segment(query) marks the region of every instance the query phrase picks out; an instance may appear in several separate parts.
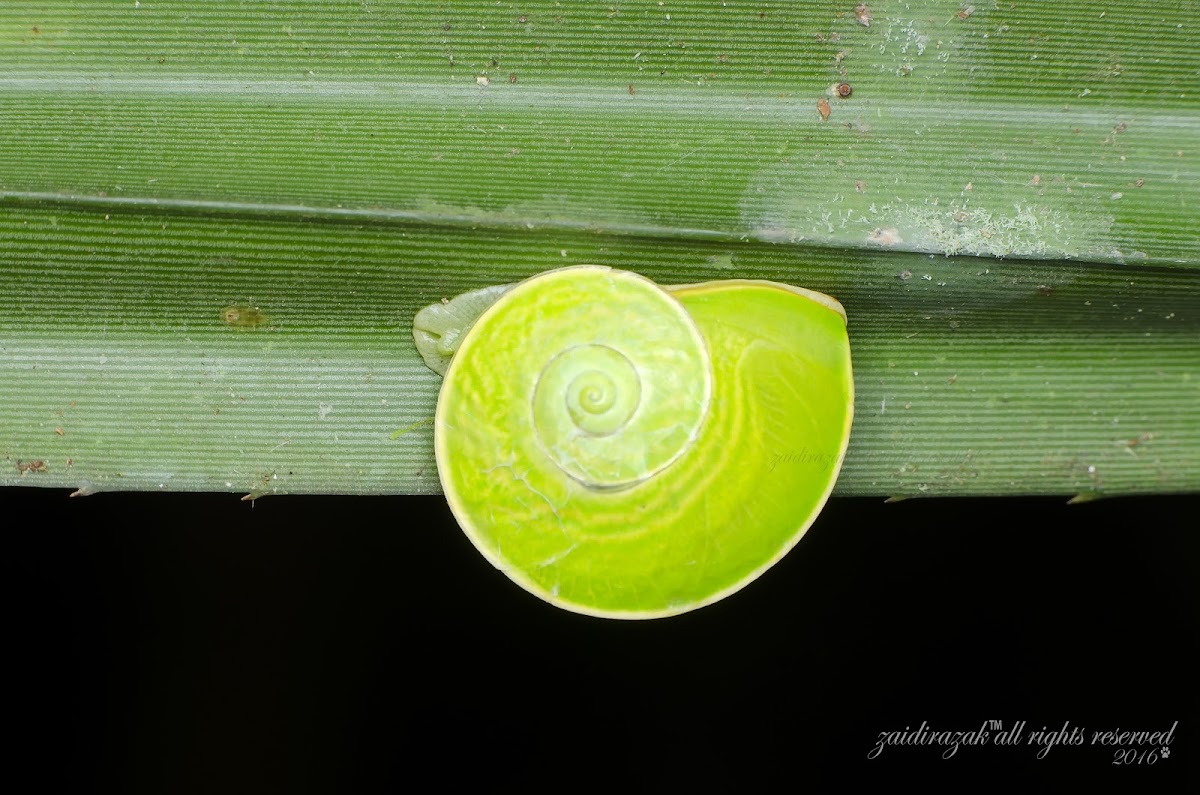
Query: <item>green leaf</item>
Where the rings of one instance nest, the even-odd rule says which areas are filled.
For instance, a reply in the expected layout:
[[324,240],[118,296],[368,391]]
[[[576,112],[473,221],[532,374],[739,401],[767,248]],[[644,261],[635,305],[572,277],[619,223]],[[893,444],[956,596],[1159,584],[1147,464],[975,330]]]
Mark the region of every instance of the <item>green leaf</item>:
[[[463,292],[583,261],[639,271],[663,285],[737,276],[783,281],[835,295],[848,311],[856,381],[855,427],[836,494],[1162,493],[1200,489],[1200,158],[1200,10],[1194,5],[871,3],[868,27],[847,3],[416,4],[392,2],[58,2],[0,6],[0,483],[96,489],[192,489],[272,492],[425,493],[439,490],[429,426],[440,380],[419,359],[410,332],[417,309]],[[231,305],[256,309],[262,322],[230,325],[222,312]]]

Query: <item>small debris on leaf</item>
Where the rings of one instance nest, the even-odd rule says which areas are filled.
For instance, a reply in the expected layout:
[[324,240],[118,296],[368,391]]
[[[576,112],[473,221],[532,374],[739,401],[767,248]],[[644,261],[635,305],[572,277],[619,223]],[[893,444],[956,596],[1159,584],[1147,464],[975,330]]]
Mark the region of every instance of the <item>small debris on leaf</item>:
[[224,307],[221,312],[221,319],[226,325],[239,328],[254,328],[260,326],[266,321],[266,317],[258,307],[250,305],[235,305]]
[[887,228],[877,228],[872,231],[868,237],[868,241],[882,245],[891,246],[899,244],[903,242],[896,228],[891,227]]

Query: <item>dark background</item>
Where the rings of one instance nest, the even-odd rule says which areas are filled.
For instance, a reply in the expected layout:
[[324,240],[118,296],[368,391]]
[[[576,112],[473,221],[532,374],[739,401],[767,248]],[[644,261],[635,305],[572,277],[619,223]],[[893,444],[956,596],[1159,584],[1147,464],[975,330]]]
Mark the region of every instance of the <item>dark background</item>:
[[[428,779],[439,788],[459,782],[563,790],[766,789],[842,791],[864,780],[896,784],[914,774],[925,785],[1070,789],[1104,781],[1128,791],[1181,791],[1197,781],[1197,677],[1200,670],[1200,497],[1124,498],[1067,507],[1062,499],[910,500],[833,499],[797,548],[762,578],[723,602],[683,616],[647,622],[609,621],[578,616],[543,604],[490,567],[457,528],[442,498],[271,497],[247,504],[230,495],[106,494],[71,500],[61,490],[0,489],[0,516],[12,568],[5,655],[10,661],[8,723],[22,734],[8,778],[29,767],[50,792],[64,784],[76,791],[219,792],[395,791]],[[867,760],[879,733],[930,723],[935,729],[973,730],[992,719],[1040,728],[1166,729],[1179,720],[1168,759],[1114,767],[1111,747],[1054,747],[1042,761],[1032,747],[963,747],[947,761],[938,747],[892,747]]]

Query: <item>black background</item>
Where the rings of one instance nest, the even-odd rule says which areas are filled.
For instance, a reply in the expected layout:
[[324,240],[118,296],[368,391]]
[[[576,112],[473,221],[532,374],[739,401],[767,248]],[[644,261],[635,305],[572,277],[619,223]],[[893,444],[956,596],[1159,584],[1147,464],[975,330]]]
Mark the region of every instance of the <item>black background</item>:
[[[759,580],[723,602],[683,616],[648,622],[607,621],[579,616],[543,604],[490,567],[457,528],[442,498],[270,497],[249,505],[230,495],[108,494],[69,500],[61,490],[0,489],[0,512],[13,568],[6,650],[11,665],[8,723],[21,733],[15,765],[29,767],[47,788],[163,792],[358,792],[470,783],[562,790],[793,789],[840,792],[865,780],[896,784],[912,775],[925,785],[1069,789],[1103,781],[1129,791],[1180,791],[1196,784],[1200,606],[1200,497],[1123,498],[1067,507],[1063,499],[909,500],[833,499],[797,548]],[[1114,767],[1111,747],[1055,747],[1040,761],[1035,747],[963,747],[948,760],[940,747],[890,747],[868,760],[879,732],[913,728],[974,730],[992,719],[1040,728],[1166,729],[1179,720],[1168,759]]]

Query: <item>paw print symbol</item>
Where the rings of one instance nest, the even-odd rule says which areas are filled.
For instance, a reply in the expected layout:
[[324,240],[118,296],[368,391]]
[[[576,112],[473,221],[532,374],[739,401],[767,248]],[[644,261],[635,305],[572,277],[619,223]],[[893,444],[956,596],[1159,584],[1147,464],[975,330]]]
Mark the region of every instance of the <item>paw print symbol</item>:
[[1170,754],[1169,748],[1164,746],[1162,749],[1161,755],[1163,759],[1169,758]]

